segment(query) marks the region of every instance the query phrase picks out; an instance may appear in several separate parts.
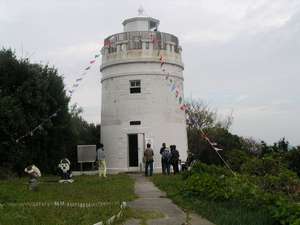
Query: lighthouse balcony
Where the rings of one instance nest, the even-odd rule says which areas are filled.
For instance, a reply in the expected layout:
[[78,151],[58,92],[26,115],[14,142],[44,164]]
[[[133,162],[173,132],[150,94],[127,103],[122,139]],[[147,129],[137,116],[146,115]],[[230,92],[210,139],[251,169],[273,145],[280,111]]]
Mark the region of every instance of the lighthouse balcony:
[[133,61],[137,62],[142,61],[160,61],[160,57],[163,56],[164,61],[167,63],[179,64],[180,65],[182,64],[181,55],[181,47],[179,46],[178,39],[176,36],[166,33],[150,31],[132,31],[112,35],[105,39],[103,48],[102,49],[102,66],[123,62],[129,62]]

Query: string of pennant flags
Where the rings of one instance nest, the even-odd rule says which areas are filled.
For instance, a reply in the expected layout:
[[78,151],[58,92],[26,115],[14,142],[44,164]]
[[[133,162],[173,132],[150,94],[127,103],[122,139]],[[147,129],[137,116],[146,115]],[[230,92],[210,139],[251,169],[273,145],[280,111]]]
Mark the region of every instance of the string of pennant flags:
[[[171,87],[170,88],[171,93],[175,93],[175,96],[178,101],[180,107],[180,111],[181,110],[185,112],[188,108],[189,107],[188,104],[185,104],[183,98],[183,89],[180,85],[180,82],[176,83],[175,79],[170,78],[170,76],[171,74],[167,71],[165,66],[166,62],[165,57],[164,59],[163,55],[160,55],[160,59],[159,57],[160,62],[160,66],[161,70],[166,76],[167,86]],[[216,147],[219,145],[215,142],[212,142],[201,128],[200,127],[201,138],[204,138],[209,144],[211,148],[215,151],[218,156],[222,161],[226,167],[230,170],[233,175],[236,176],[235,174],[229,165],[219,152],[220,151],[224,150],[223,149]],[[193,121],[188,121],[191,122]]]
[[231,172],[235,177],[236,175],[232,169],[226,161],[221,155],[219,152],[220,151],[224,150],[223,149],[216,147],[219,145],[215,142],[212,142],[204,132],[200,127],[200,131],[203,138],[208,142],[212,149],[214,149],[217,154],[224,164]]
[[[71,98],[78,88],[83,80],[85,75],[87,75],[89,71],[96,62],[97,58],[98,58],[101,56],[100,52],[99,54],[95,54],[92,60],[90,60],[88,64],[84,69],[84,70],[75,80],[71,88],[68,92],[69,93],[69,97]],[[46,118],[40,123],[32,129],[22,136],[18,137],[20,138],[15,139],[15,142],[18,143],[23,139],[29,136],[33,136],[38,130],[42,130],[45,123],[51,121],[55,116],[56,118],[58,114],[61,110],[59,107],[56,111]]]
[[80,74],[78,78],[76,78],[74,83],[73,84],[71,88],[68,92],[69,92],[69,96],[72,97],[72,96],[75,92],[79,86],[81,84],[79,83],[83,81],[85,74],[86,76],[88,72],[92,67],[95,63],[97,58],[100,57],[100,54],[95,54],[93,59],[89,61],[89,65],[85,67],[84,71]]
[[175,97],[178,102],[180,110],[181,110],[185,112],[186,108],[187,110],[187,106],[184,102],[183,93],[183,87],[181,82],[175,82],[177,81],[173,78],[172,80],[171,74],[167,71],[165,67],[166,61],[162,54],[161,56],[160,54],[160,66],[161,70],[166,76],[165,78],[167,82],[167,86],[170,87],[170,91],[173,93]]

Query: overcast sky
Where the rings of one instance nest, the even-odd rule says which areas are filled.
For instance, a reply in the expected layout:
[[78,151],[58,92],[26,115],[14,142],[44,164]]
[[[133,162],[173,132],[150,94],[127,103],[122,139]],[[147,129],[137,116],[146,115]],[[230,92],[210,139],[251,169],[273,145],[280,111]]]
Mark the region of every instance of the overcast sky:
[[[149,1],[121,0],[0,0],[0,46],[13,48],[20,57],[29,57],[32,62],[54,65],[63,76],[67,88],[71,87],[75,80],[102,46],[104,38],[111,34],[122,32],[122,21],[127,18],[137,16],[137,10],[142,4],[146,15],[160,20],[160,31],[171,33],[179,37],[183,52],[185,87],[185,96],[203,100],[223,116],[233,111],[234,121],[231,131],[236,134],[266,141],[270,144],[285,136],[294,145],[300,145],[300,88],[300,0],[153,0]],[[83,116],[90,122],[99,123],[101,106],[100,61],[98,61],[83,81],[72,99],[72,103],[78,103],[84,110]]]

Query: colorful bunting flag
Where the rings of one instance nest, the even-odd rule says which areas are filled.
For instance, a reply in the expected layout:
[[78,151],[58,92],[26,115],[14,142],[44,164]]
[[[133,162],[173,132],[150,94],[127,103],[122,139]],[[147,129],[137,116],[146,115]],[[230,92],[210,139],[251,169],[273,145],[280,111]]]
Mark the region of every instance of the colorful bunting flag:
[[97,61],[95,60],[91,60],[90,63],[91,64],[95,63]]
[[174,91],[176,87],[176,84],[174,82],[171,89],[171,91]]
[[89,66],[84,69],[87,70],[88,70],[92,67]]
[[182,102],[182,97],[180,95],[179,100],[179,104],[183,103]]
[[[165,63],[165,60],[163,56],[161,54],[160,59],[160,61],[161,69]],[[165,71],[164,68],[163,71]]]

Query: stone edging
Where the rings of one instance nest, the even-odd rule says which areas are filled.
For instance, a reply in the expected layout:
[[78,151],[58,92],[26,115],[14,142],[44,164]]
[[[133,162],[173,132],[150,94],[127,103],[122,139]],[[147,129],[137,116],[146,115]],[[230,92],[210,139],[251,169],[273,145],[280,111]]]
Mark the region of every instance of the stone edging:
[[126,202],[122,202],[120,206],[120,208],[119,212],[115,215],[111,216],[110,218],[105,221],[101,221],[94,224],[92,225],[109,225],[113,223],[113,222],[121,217],[124,210],[127,206]]
[[9,203],[1,204],[0,202],[0,209],[4,207],[4,206],[15,207],[61,207],[80,208],[92,208],[102,206],[112,205],[116,205],[120,203],[118,202],[95,202],[89,203],[91,202],[85,203],[75,202],[55,201],[53,202],[35,202],[15,203]]

